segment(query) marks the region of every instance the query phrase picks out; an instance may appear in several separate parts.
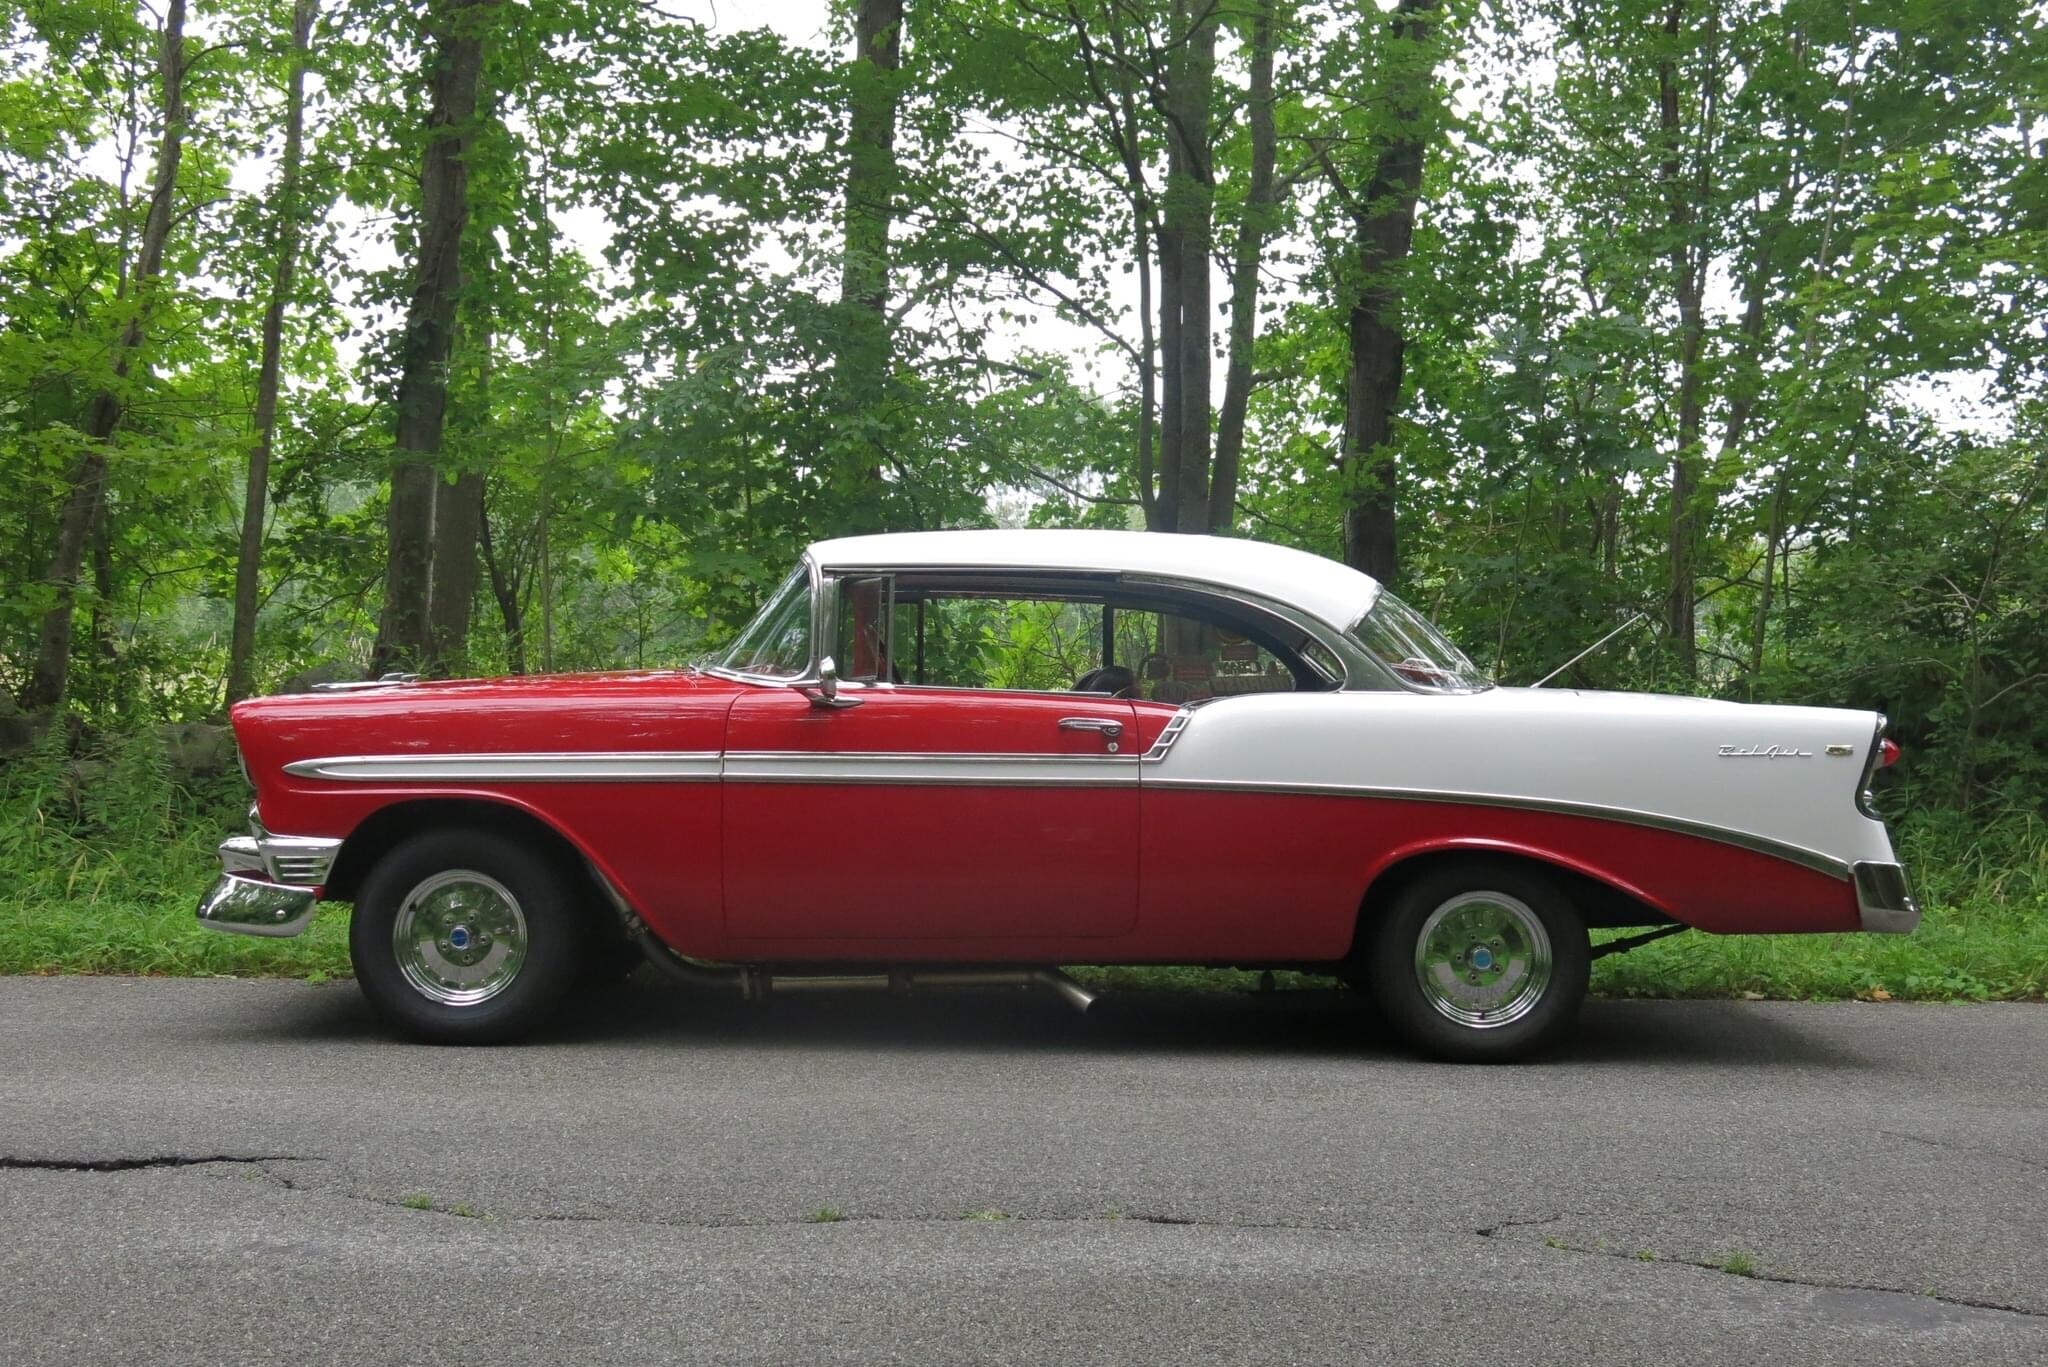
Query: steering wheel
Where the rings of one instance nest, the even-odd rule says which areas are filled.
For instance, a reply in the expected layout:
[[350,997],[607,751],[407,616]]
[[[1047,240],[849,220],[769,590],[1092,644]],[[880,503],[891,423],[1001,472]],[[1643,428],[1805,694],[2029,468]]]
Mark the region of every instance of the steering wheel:
[[1128,697],[1136,685],[1136,677],[1129,668],[1112,663],[1087,672],[1074,682],[1071,691],[1082,692],[1108,693],[1114,697]]

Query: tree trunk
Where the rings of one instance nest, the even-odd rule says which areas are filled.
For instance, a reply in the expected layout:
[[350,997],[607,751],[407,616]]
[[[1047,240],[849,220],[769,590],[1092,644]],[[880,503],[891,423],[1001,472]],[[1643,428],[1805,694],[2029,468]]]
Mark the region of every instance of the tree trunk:
[[430,662],[435,673],[444,673],[464,655],[477,586],[477,548],[483,513],[484,473],[478,469],[463,469],[452,485],[441,483],[437,486],[433,557],[433,588],[429,606]]
[[[373,675],[402,664],[432,669],[440,662],[435,650],[450,644],[433,637],[434,551],[442,481],[436,467],[445,422],[448,366],[453,347],[462,240],[468,217],[468,155],[472,145],[483,58],[483,21],[497,0],[442,0],[432,15],[438,43],[430,69],[431,101],[421,175],[421,209],[414,286],[401,341],[395,443],[397,457],[387,514],[388,550],[385,601],[370,668]],[[473,590],[473,560],[466,573]]]
[[478,526],[480,548],[493,594],[500,611],[504,627],[509,672],[520,676],[527,672],[524,635],[524,620],[520,600],[520,587],[515,568],[507,566],[497,554],[491,529],[488,505],[481,510]]
[[1402,295],[1399,274],[1409,254],[1426,150],[1426,128],[1421,114],[1434,78],[1429,15],[1437,0],[1402,0],[1395,12],[1393,39],[1404,49],[1393,62],[1382,91],[1394,113],[1394,132],[1380,151],[1373,174],[1363,194],[1352,199],[1357,238],[1355,264],[1360,279],[1348,322],[1349,358],[1341,468],[1348,494],[1343,530],[1345,562],[1387,583],[1395,578],[1399,565],[1396,519],[1398,471],[1390,439],[1403,385],[1405,338],[1399,313]]
[[[1682,127],[1676,60],[1668,54],[1658,62],[1659,128],[1663,151],[1658,177],[1667,198],[1670,263],[1679,318],[1678,428],[1673,456],[1668,524],[1669,580],[1666,629],[1680,670],[1688,679],[1697,675],[1695,596],[1700,520],[1694,505],[1699,489],[1699,450],[1704,414],[1704,390],[1701,363],[1705,337],[1702,304],[1706,255],[1697,242],[1698,200],[1686,189],[1681,151]],[[1664,36],[1675,40],[1682,31],[1686,0],[1677,0],[1666,12]]]
[[18,701],[24,710],[57,705],[64,697],[68,684],[75,598],[84,556],[107,479],[107,444],[122,417],[122,389],[145,334],[145,318],[173,222],[173,204],[187,118],[183,93],[185,0],[167,0],[159,57],[163,126],[140,250],[124,296],[132,301],[117,347],[110,385],[97,393],[89,405],[84,430],[87,447],[68,475],[68,491],[62,507],[47,582],[57,590],[58,602],[43,618],[33,672]]
[[886,316],[890,294],[889,238],[894,219],[897,172],[895,139],[898,93],[895,75],[900,69],[904,0],[860,0],[856,17],[856,52],[851,80],[841,303],[875,329],[870,335],[850,336],[841,359],[851,359],[853,370],[871,378],[885,372],[886,358]]
[[[895,143],[904,0],[859,0],[855,16],[856,49],[849,80],[849,114],[841,276],[841,319],[835,369],[838,411],[849,416],[869,412],[878,406],[890,373],[890,235],[894,219],[898,176]],[[857,423],[852,430],[865,434],[832,461],[834,480],[845,503],[843,512],[855,522],[878,530],[882,511],[873,505],[881,481],[880,458],[886,453],[870,426]]]
[[1153,311],[1153,268],[1151,244],[1154,228],[1148,208],[1141,198],[1134,200],[1134,243],[1139,287],[1140,345],[1138,360],[1137,471],[1139,501],[1148,531],[1166,531],[1164,505],[1155,480],[1155,444],[1157,434],[1158,348]]
[[1183,267],[1182,232],[1174,217],[1172,185],[1178,153],[1170,148],[1167,201],[1156,236],[1159,280],[1158,294],[1159,410],[1157,454],[1159,485],[1151,530],[1178,531],[1183,469],[1181,461],[1183,408],[1180,335],[1183,309]]
[[300,231],[299,182],[304,120],[304,77],[317,0],[295,0],[284,143],[276,196],[277,236],[270,294],[262,324],[261,355],[254,418],[255,433],[246,476],[245,501],[238,552],[226,701],[230,706],[253,692],[253,657],[269,467],[272,454],[280,380],[283,318],[293,285]]
[[1753,702],[1758,680],[1763,669],[1779,549],[1784,536],[1784,516],[1787,485],[1787,470],[1781,465],[1771,495],[1762,582],[1755,606],[1752,627],[1749,691]]
[[117,659],[113,613],[114,577],[107,501],[103,482],[92,518],[92,544],[95,597],[91,611],[91,633],[96,652],[102,661],[110,665]]
[[[1178,319],[1168,364],[1177,374],[1177,451],[1166,457],[1178,466],[1171,529],[1185,533],[1208,532],[1212,417],[1211,251],[1213,238],[1213,172],[1210,133],[1218,23],[1216,6],[1199,0],[1200,10],[1187,18],[1186,40],[1170,74],[1167,92],[1169,144],[1178,154],[1170,161],[1165,213],[1179,257],[1177,268]],[[1183,0],[1175,6],[1185,15],[1190,6]]]
[[1247,115],[1251,145],[1251,164],[1242,217],[1234,245],[1231,278],[1231,313],[1225,387],[1219,416],[1206,529],[1220,534],[1232,531],[1252,378],[1259,278],[1265,245],[1276,224],[1276,134],[1274,114],[1275,0],[1254,0],[1247,41],[1250,75]]

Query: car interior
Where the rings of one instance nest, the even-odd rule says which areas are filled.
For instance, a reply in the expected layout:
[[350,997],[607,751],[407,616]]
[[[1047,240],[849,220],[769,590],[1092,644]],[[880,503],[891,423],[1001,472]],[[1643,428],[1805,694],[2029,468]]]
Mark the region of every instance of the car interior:
[[1111,575],[1085,587],[1041,577],[921,573],[841,576],[837,581],[836,655],[842,679],[909,686],[1069,692],[1177,703],[1253,692],[1333,690],[1341,685],[1342,669],[1328,649],[1301,628],[1246,603],[1165,586],[1128,584]]

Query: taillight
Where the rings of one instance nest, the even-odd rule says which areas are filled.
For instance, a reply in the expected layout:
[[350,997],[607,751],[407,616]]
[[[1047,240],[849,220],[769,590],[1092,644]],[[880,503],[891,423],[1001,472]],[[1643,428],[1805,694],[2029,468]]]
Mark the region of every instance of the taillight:
[[1899,745],[1894,741],[1888,738],[1880,739],[1879,763],[1880,767],[1889,767],[1893,765],[1899,760],[1901,753]]

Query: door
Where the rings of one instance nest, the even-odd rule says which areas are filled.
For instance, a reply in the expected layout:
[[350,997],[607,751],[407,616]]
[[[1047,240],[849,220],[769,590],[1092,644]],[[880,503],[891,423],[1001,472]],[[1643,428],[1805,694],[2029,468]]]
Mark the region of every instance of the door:
[[779,952],[827,958],[897,953],[882,942],[907,942],[944,955],[943,942],[1048,942],[1119,935],[1131,929],[1136,917],[1139,807],[1135,709],[1128,701],[1097,695],[848,684],[839,696],[858,705],[826,709],[790,688],[763,687],[743,693],[729,713],[722,790],[726,932],[732,942],[772,941]]

